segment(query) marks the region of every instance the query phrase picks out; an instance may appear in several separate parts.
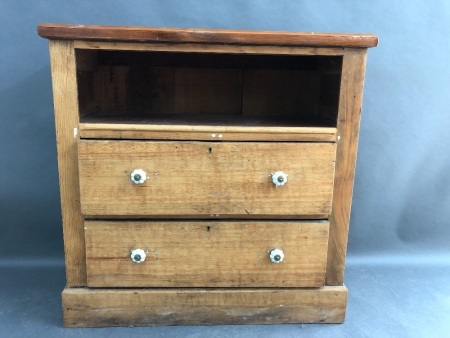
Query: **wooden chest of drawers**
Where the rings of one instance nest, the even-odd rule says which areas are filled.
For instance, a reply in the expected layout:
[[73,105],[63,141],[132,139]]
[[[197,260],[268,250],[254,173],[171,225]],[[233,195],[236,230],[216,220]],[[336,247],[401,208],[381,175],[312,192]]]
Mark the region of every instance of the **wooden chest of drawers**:
[[49,39],[54,98],[65,250],[67,286],[62,295],[64,324],[69,327],[79,326],[280,323],[338,323],[344,320],[347,295],[343,277],[367,48],[377,45],[377,37],[373,35],[326,34],[91,26],[44,24],[38,27],[38,34]]

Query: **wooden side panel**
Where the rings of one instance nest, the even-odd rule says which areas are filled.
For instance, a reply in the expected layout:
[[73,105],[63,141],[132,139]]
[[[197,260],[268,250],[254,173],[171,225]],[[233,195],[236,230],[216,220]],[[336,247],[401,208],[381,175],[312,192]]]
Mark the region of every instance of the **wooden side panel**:
[[330,235],[328,256],[326,285],[342,285],[343,281],[345,260],[347,245],[354,177],[357,149],[363,89],[367,50],[347,49],[344,55],[343,61],[337,130],[337,143],[335,185],[334,190],[332,212],[330,219]]
[[[129,221],[86,221],[85,225],[88,287],[317,287],[324,286],[329,223],[322,221],[311,222],[288,221],[248,221],[234,222],[220,221],[206,222],[163,221],[159,222]],[[138,248],[143,250],[148,254],[142,263],[133,263],[130,257],[130,251]],[[281,263],[272,263],[269,257],[270,251],[276,248],[284,251],[285,257]]]
[[65,289],[62,294],[63,301],[64,323],[66,327],[140,326],[168,325],[278,324],[289,323],[340,323],[344,321],[347,298],[347,290],[344,285],[317,289],[180,289],[149,289],[93,290],[81,288],[77,289]]
[[320,95],[318,100],[319,104],[319,115],[323,120],[331,122],[334,127],[337,123],[337,117],[339,109],[339,103],[340,89],[342,66],[342,58],[320,58],[319,65],[320,87]]
[[95,100],[94,81],[94,75],[97,68],[97,50],[77,49],[76,48],[75,53],[77,75],[78,95],[79,115],[84,116],[98,110]]
[[[330,214],[334,172],[335,145],[331,143],[286,143],[280,142],[262,143],[240,142],[181,142],[93,141],[79,140],[80,183],[82,210],[85,215],[115,215],[119,216],[136,215],[146,216],[159,215],[196,215],[204,217],[219,216],[230,217],[254,215],[281,217],[292,215],[307,215]],[[284,171],[288,176],[288,181],[284,186],[276,188],[272,181],[271,172]],[[147,174],[147,179],[143,184],[137,185],[130,180],[130,174],[135,169],[143,169]]]
[[80,117],[82,117],[87,115],[95,111],[98,111],[98,106],[96,102],[95,95],[95,91],[93,90],[94,86],[94,72],[86,71],[77,71],[78,92]]
[[76,131],[78,127],[78,107],[76,74],[75,55],[72,42],[66,41],[49,41],[52,76],[55,116],[57,144],[60,187],[65,251],[67,286],[82,286],[86,285],[85,247],[84,242],[83,219],[80,211],[78,173],[77,148],[77,135]]

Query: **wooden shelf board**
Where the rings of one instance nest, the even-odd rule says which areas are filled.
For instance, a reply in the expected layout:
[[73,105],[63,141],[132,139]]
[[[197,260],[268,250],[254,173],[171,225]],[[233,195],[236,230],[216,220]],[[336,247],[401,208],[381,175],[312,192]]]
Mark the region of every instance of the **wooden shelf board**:
[[336,138],[336,128],[331,126],[329,122],[318,120],[301,121],[293,119],[264,117],[258,118],[235,115],[223,116],[199,115],[168,115],[136,116],[104,115],[100,114],[81,117],[79,131],[81,138],[143,139],[171,139],[231,141],[311,141],[334,142]]

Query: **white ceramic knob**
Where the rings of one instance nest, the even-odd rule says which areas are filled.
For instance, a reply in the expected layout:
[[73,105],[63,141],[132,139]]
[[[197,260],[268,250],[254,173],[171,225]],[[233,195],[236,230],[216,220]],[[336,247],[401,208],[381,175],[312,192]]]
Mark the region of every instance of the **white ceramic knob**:
[[284,252],[280,249],[272,249],[269,254],[270,260],[274,263],[279,263],[283,261],[284,257]]
[[131,173],[130,178],[131,176],[131,181],[136,184],[140,184],[144,183],[147,178],[147,176],[145,172],[141,169],[136,169]]
[[285,185],[287,182],[287,176],[289,176],[282,171],[278,171],[272,174],[272,181],[275,185],[277,187]]
[[135,249],[131,251],[131,258],[134,263],[142,263],[144,260],[145,262],[146,255],[145,251],[141,249]]

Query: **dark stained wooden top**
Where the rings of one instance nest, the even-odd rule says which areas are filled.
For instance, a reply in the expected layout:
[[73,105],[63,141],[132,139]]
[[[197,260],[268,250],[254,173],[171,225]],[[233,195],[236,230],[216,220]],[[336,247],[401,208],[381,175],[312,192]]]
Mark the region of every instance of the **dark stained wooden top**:
[[215,44],[260,45],[293,46],[328,47],[357,47],[362,48],[373,47],[378,44],[378,36],[371,34],[314,33],[262,31],[196,29],[164,28],[109,26],[72,25],[66,24],[40,24],[37,29],[40,36],[49,39],[84,40],[106,41],[151,42],[192,43]]

